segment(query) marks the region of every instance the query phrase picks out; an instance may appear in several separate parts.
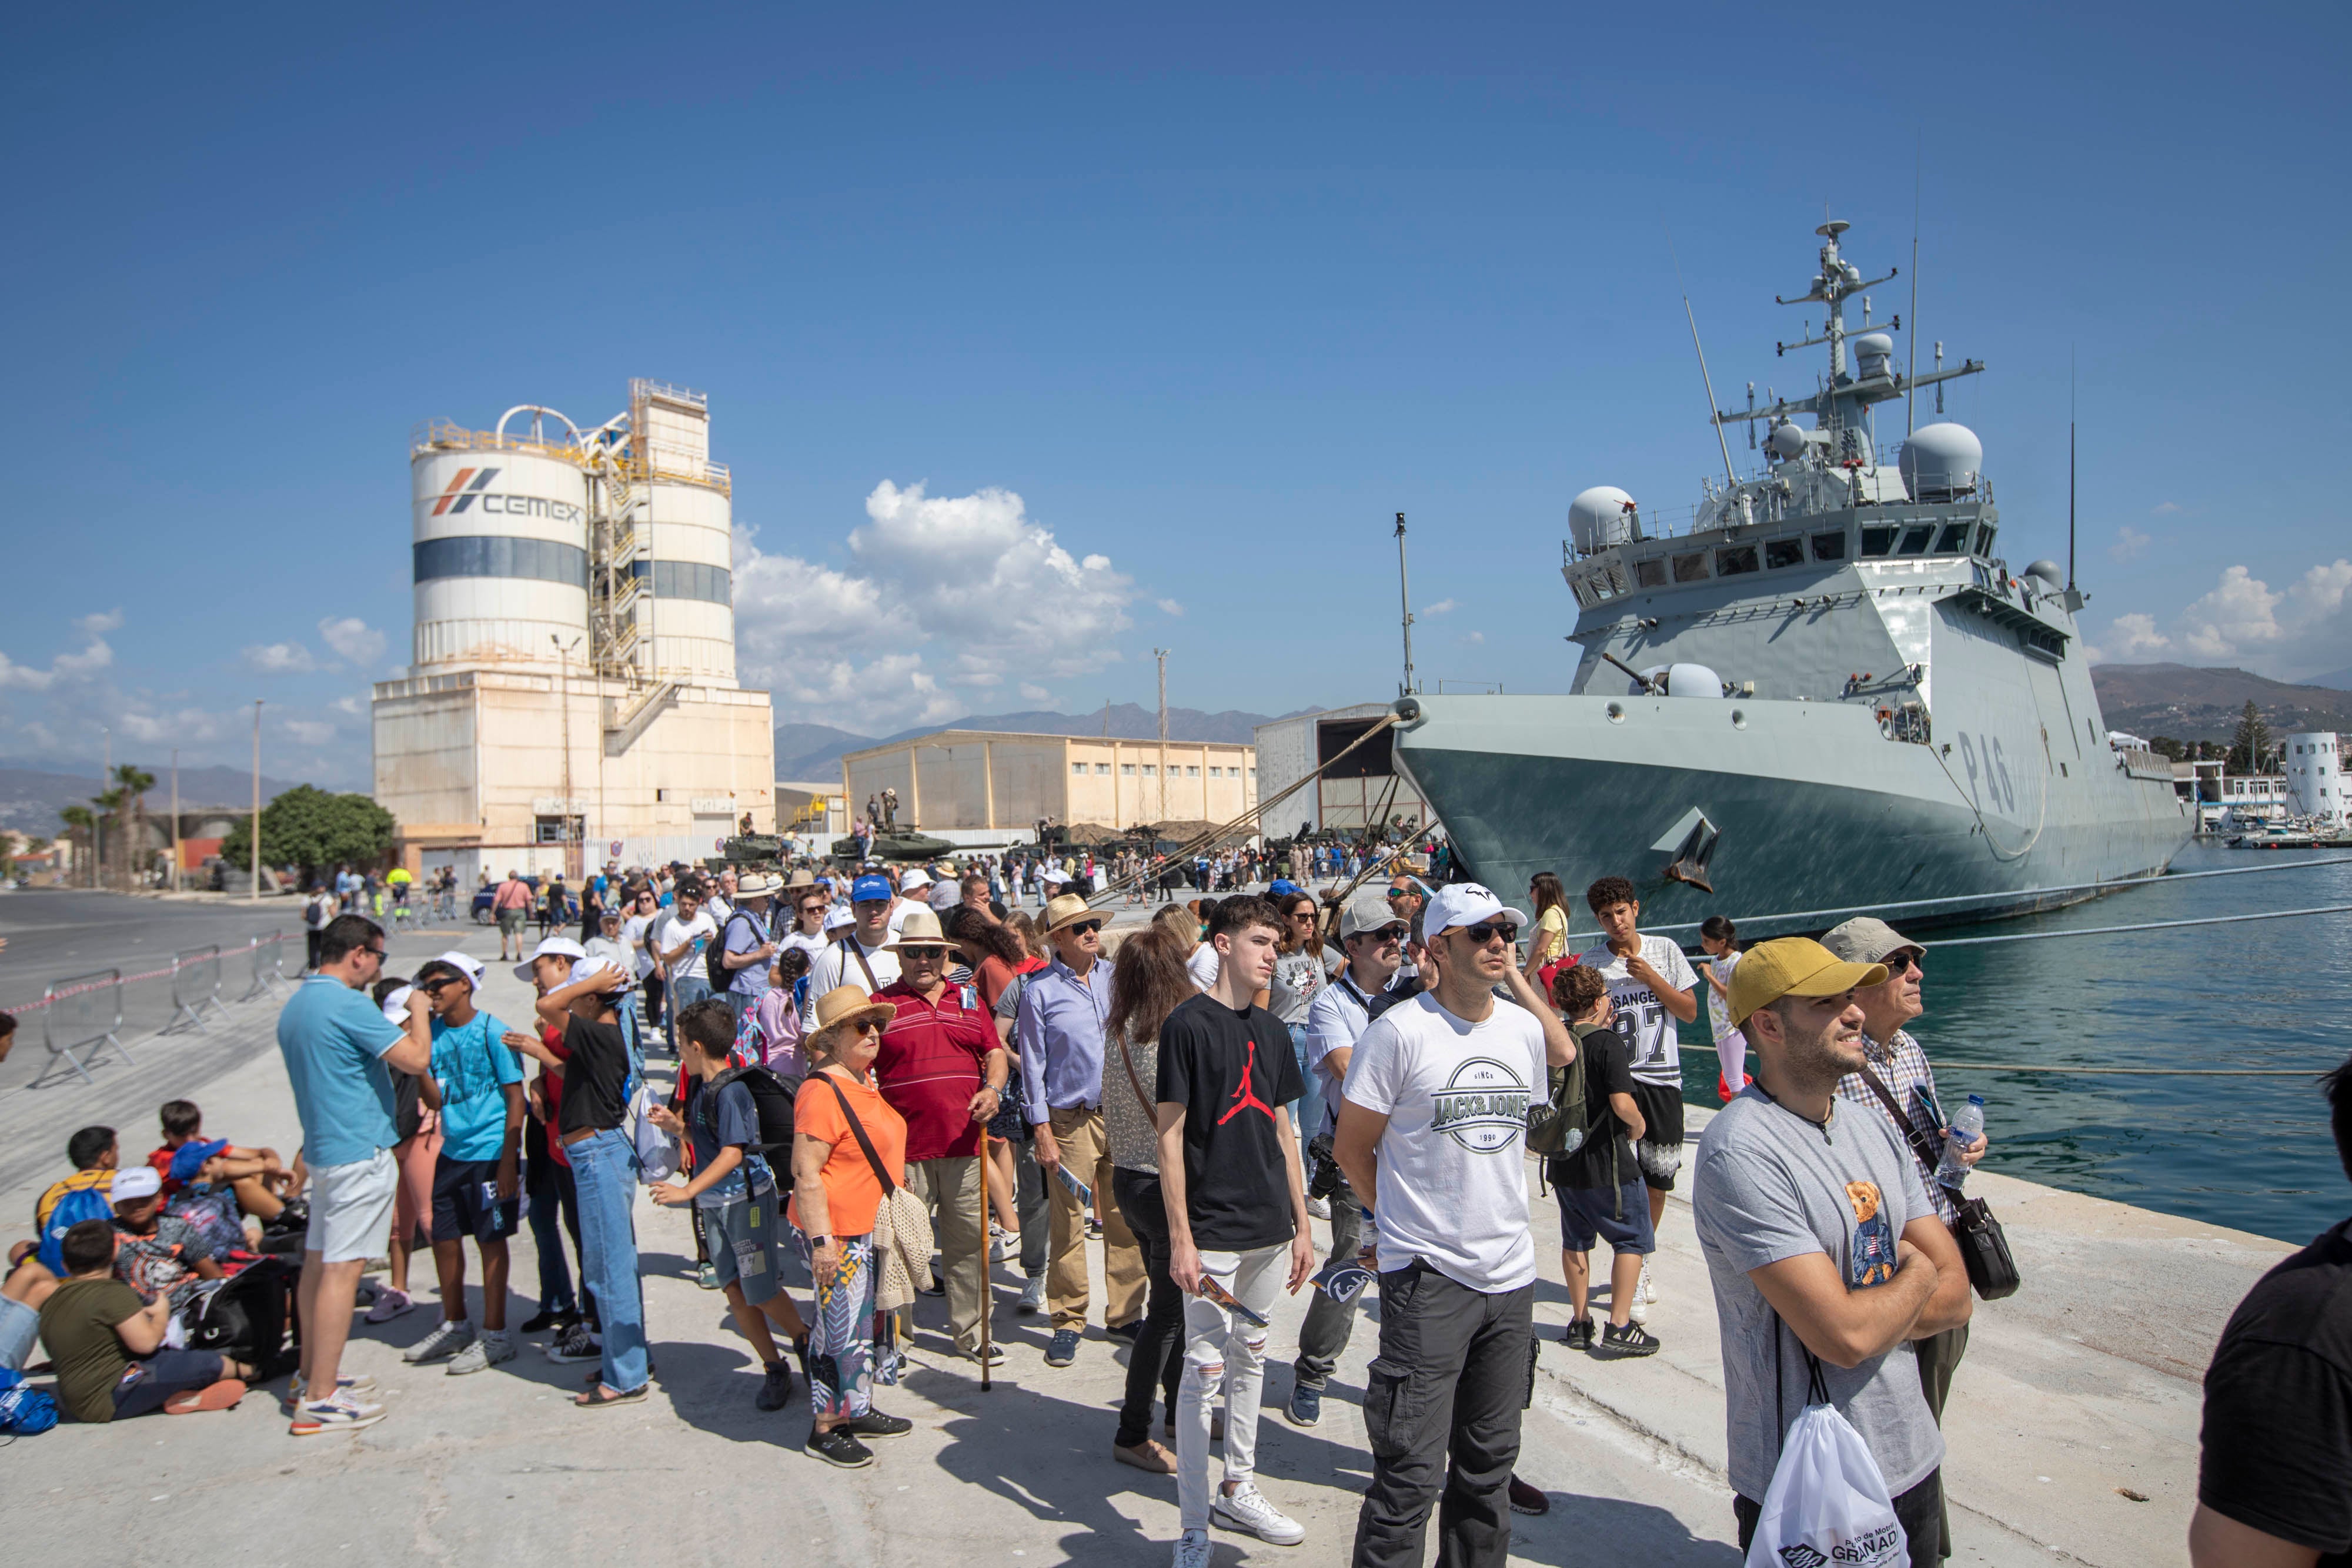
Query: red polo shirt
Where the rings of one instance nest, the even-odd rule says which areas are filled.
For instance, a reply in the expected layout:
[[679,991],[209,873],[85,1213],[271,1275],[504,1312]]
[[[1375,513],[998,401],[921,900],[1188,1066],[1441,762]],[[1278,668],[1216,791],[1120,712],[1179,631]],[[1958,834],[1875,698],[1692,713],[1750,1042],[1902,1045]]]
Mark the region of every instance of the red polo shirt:
[[901,980],[883,988],[874,996],[896,1008],[896,1017],[886,1025],[874,1071],[883,1097],[908,1123],[906,1159],[911,1162],[976,1155],[981,1127],[971,1120],[969,1103],[984,1084],[983,1066],[986,1054],[999,1045],[992,1022],[965,988],[948,984],[934,1005]]

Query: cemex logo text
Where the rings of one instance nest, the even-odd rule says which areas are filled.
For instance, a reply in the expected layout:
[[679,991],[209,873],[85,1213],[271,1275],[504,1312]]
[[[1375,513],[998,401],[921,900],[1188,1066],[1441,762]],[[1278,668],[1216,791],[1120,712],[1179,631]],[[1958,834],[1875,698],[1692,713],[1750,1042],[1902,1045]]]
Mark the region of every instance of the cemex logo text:
[[482,513],[522,517],[541,517],[565,522],[583,521],[584,508],[575,504],[537,497],[488,492],[488,487],[503,470],[497,468],[461,469],[436,500],[431,516],[464,513],[478,499]]

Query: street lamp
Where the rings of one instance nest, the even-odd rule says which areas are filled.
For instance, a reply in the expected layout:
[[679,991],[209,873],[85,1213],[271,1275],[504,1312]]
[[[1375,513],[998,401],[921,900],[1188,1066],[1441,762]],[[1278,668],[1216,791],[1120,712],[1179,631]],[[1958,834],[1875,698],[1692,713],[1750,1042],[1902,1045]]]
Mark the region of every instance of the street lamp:
[[260,836],[261,787],[259,767],[262,699],[254,699],[255,710],[252,740],[252,782],[251,885],[249,902],[257,904],[260,891]]

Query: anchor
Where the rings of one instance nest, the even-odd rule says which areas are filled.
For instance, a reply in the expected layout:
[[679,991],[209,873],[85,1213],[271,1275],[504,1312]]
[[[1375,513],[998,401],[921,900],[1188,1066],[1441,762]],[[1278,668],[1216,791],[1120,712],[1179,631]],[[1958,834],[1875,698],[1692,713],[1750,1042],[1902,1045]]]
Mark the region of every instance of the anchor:
[[1722,835],[1700,810],[1692,807],[1651,847],[1655,851],[1669,853],[1672,857],[1663,874],[1667,881],[1685,883],[1711,895],[1714,892],[1706,869]]

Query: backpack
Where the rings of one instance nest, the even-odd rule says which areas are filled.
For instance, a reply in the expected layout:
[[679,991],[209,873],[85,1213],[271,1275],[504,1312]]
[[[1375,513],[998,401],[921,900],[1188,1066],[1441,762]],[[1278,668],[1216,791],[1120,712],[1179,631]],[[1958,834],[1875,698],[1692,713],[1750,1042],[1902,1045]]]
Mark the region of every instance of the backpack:
[[749,911],[733,910],[713,936],[704,956],[706,979],[714,996],[722,995],[731,988],[737,971],[727,969],[723,961],[727,934],[736,920],[749,918]]
[[696,1113],[700,1128],[716,1141],[716,1105],[718,1094],[731,1083],[741,1082],[751,1095],[759,1124],[759,1140],[748,1152],[763,1155],[777,1152],[790,1153],[794,1134],[795,1090],[792,1084],[766,1065],[756,1062],[730,1068],[709,1080],[697,1096]]
[[26,1384],[19,1373],[0,1368],[0,1434],[11,1437],[46,1433],[58,1424],[58,1411],[53,1394]]
[[1586,1036],[1606,1027],[1578,1025],[1572,1028],[1580,1047],[1575,1061],[1565,1067],[1552,1067],[1549,1072],[1548,1097],[1543,1101],[1529,1103],[1527,1141],[1528,1151],[1548,1156],[1574,1154],[1583,1146],[1590,1133],[1590,1114],[1586,1093],[1586,1061],[1582,1045]]
[[67,1274],[61,1252],[63,1236],[74,1224],[94,1219],[110,1222],[115,1218],[107,1192],[93,1187],[75,1189],[65,1194],[55,1206],[42,1231],[37,1250],[38,1260],[61,1281]]

